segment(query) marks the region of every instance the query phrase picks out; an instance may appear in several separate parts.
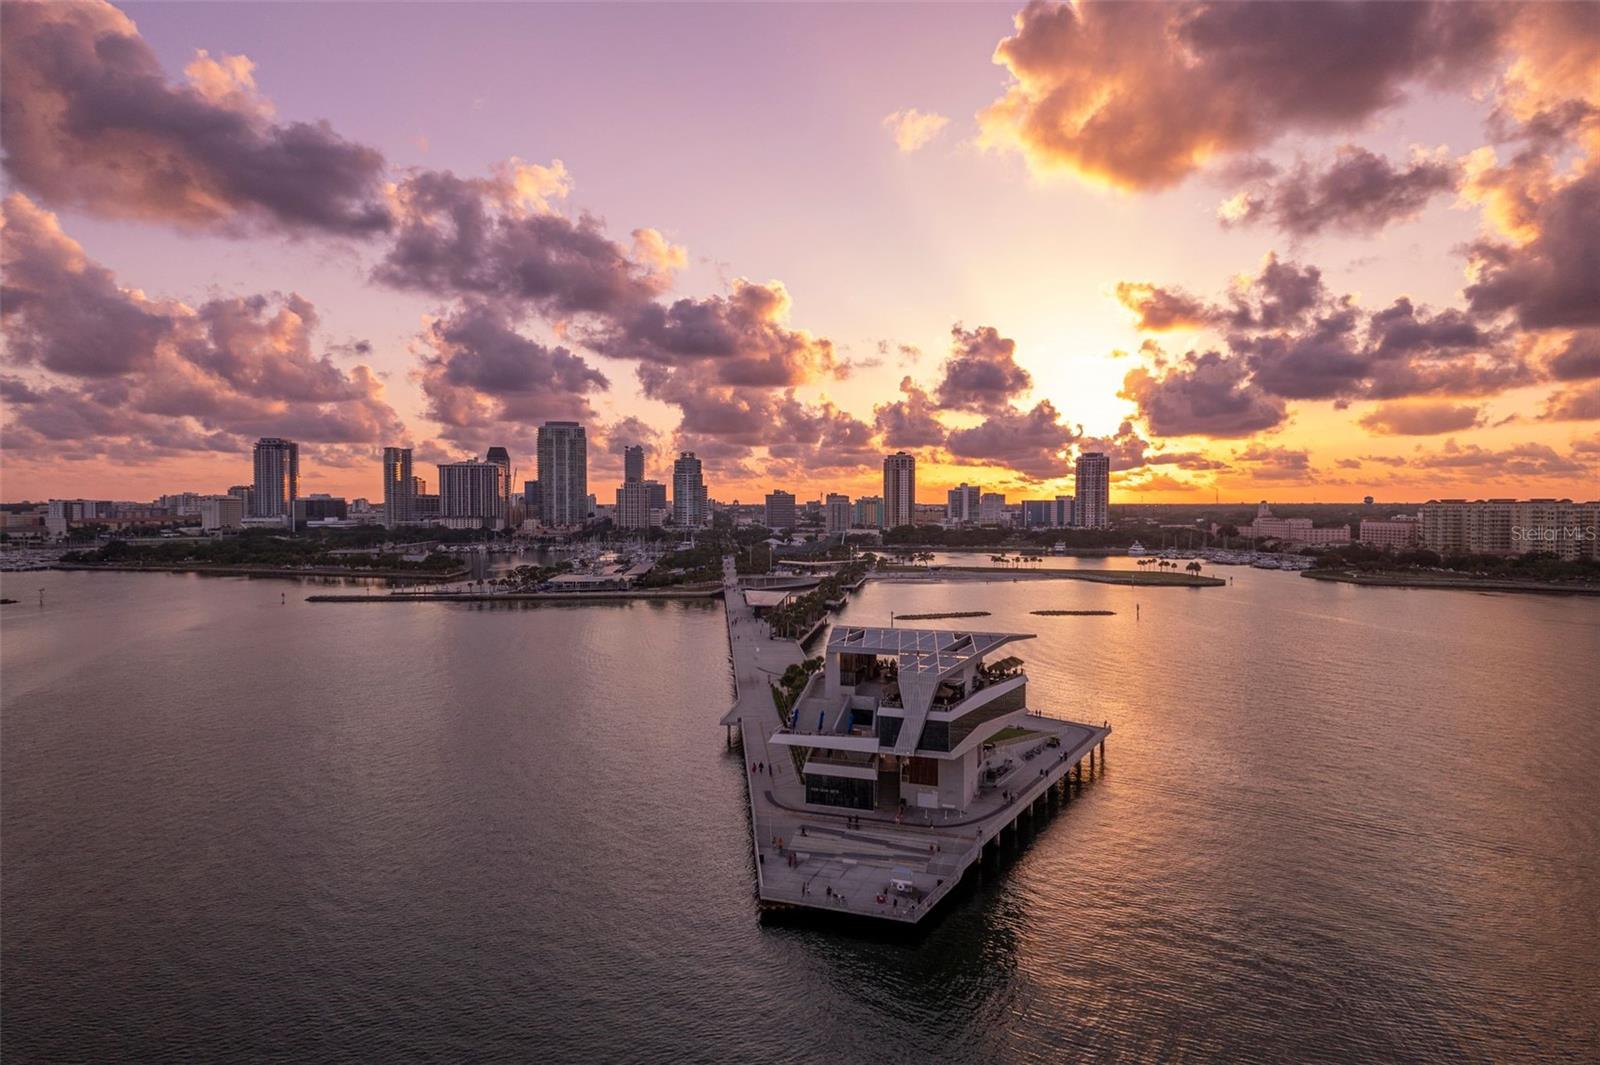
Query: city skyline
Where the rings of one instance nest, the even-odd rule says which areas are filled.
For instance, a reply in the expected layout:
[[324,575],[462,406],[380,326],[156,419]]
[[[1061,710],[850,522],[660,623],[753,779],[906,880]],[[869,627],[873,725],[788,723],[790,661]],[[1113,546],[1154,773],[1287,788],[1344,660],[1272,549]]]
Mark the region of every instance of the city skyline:
[[[523,471],[533,468],[538,424],[571,419],[588,434],[588,473],[603,496],[623,480],[623,447],[641,446],[646,476],[666,482],[676,454],[693,450],[720,498],[757,502],[778,485],[807,498],[878,495],[885,454],[913,454],[926,503],[962,481],[1019,500],[1070,494],[1081,453],[1107,453],[1112,502],[1536,496],[1592,499],[1600,450],[1600,286],[1595,266],[1600,29],[1593,6],[1390,5],[1326,8],[1082,5],[932,7],[920,13],[914,48],[895,8],[485,8],[469,21],[430,7],[384,9],[396,32],[372,41],[359,10],[308,6],[293,26],[255,9],[5,5],[5,158],[5,429],[7,498],[151,496],[240,483],[256,438],[299,441],[302,491],[380,497],[383,448],[407,446],[425,467],[505,448]],[[701,88],[655,77],[647,39],[675,27],[749,103],[713,108]],[[824,196],[766,124],[785,121],[830,174]],[[577,78],[596,87],[578,109],[524,108]],[[730,42],[782,40],[797,63],[770,63]],[[1309,61],[1323,50],[1344,56],[1348,84]],[[655,180],[641,184],[629,153],[649,151]],[[358,78],[342,57],[358,44],[372,59]],[[540,63],[493,64],[514,43]],[[602,33],[618,45],[607,54],[575,45]],[[736,138],[751,149],[735,161],[714,148]],[[452,219],[481,222],[470,247]]]

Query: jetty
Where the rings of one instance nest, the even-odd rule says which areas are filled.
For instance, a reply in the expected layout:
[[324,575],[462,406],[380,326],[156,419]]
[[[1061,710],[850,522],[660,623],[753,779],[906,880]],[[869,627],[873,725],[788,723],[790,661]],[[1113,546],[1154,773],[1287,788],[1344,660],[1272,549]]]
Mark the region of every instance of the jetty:
[[1015,839],[1019,828],[1071,799],[1104,765],[1104,743],[1112,728],[1039,715],[1026,707],[1026,677],[1014,656],[986,664],[985,656],[1029,635],[836,627],[827,644],[823,668],[813,673],[786,716],[773,696],[786,671],[807,661],[799,641],[774,638],[743,595],[731,558],[724,565],[724,599],[737,699],[720,723],[739,730],[748,792],[758,903],[763,913],[816,911],[913,926],[935,910],[971,869]]

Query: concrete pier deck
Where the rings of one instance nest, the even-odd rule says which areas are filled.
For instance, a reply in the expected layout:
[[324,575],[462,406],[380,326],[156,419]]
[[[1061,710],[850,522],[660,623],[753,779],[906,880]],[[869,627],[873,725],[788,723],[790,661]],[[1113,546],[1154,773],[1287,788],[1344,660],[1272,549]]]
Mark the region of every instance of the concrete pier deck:
[[[806,657],[797,641],[773,638],[745,602],[729,559],[725,564],[724,599],[738,697],[721,722],[741,729],[756,865],[758,895],[763,910],[805,908],[912,924],[933,910],[989,848],[998,847],[1001,836],[1055,797],[1069,798],[1075,766],[1078,785],[1092,772],[1091,759],[1112,729],[1029,714],[1020,725],[1031,733],[1004,747],[1016,766],[963,812],[912,810],[903,819],[888,811],[825,811],[804,805],[804,785],[788,748],[768,743],[781,724],[770,687],[788,666]],[[910,896],[889,891],[890,876],[913,881],[916,890]]]

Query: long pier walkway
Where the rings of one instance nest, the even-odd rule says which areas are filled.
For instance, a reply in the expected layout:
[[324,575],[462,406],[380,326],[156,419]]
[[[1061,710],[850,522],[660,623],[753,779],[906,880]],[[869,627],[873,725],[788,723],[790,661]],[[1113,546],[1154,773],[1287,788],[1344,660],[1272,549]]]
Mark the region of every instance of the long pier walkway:
[[[775,638],[745,602],[730,558],[724,567],[724,597],[736,690],[735,705],[721,718],[724,726],[740,728],[748,786],[758,894],[763,910],[810,908],[906,923],[917,922],[959,883],[964,872],[1024,821],[1042,813],[1050,803],[1067,800],[1104,762],[1104,741],[1111,728],[1030,715],[1021,723],[1034,735],[1014,745],[1015,767],[962,813],[917,810],[903,816],[882,811],[825,812],[805,806],[804,785],[788,747],[771,745],[768,740],[782,725],[770,688],[788,666],[805,660],[798,642]],[[908,894],[890,891],[889,879],[910,880],[916,889]]]

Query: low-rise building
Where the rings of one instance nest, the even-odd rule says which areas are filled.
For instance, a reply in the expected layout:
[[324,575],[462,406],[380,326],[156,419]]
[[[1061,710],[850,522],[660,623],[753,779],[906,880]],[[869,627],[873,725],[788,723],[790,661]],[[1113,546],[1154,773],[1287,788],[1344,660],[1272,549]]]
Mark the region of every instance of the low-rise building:
[[1350,531],[1348,525],[1316,527],[1310,518],[1285,518],[1274,515],[1266,502],[1262,501],[1259,505],[1255,519],[1248,525],[1239,527],[1240,535],[1256,539],[1275,539],[1296,545],[1327,546],[1350,543]]
[[199,512],[202,532],[219,532],[240,530],[244,527],[245,511],[245,501],[237,495],[215,495],[202,498],[199,503]]
[[765,524],[767,528],[775,530],[790,529],[795,528],[797,521],[796,498],[792,493],[781,490],[774,490],[765,496]]
[[881,528],[883,521],[883,500],[881,496],[865,496],[857,498],[854,505],[853,526],[857,528],[865,528],[874,529]]
[[1419,543],[1421,526],[1420,519],[1414,516],[1399,515],[1388,519],[1361,519],[1357,538],[1361,544],[1396,550],[1404,550],[1416,547]]

